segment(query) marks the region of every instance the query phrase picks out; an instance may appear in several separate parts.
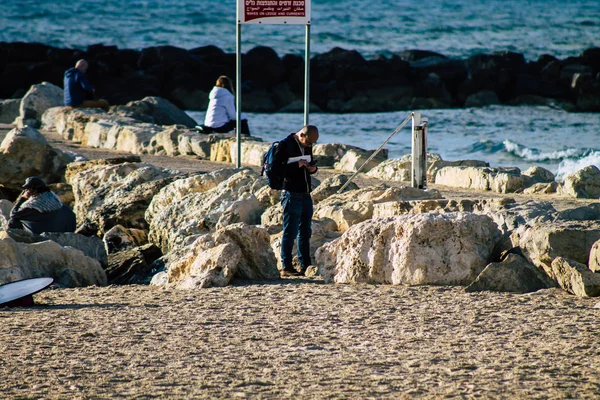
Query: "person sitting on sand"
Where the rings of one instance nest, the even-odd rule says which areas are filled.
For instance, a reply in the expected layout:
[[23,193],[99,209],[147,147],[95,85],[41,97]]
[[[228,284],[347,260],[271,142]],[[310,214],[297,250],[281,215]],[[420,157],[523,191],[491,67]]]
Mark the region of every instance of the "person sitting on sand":
[[[234,94],[232,82],[228,77],[223,75],[218,78],[214,87],[209,94],[209,103],[205,118],[204,125],[197,126],[199,130],[204,133],[227,133],[236,128],[236,111],[234,101]],[[241,135],[250,135],[247,117],[245,114],[241,114]]]
[[109,102],[103,99],[95,99],[95,89],[89,82],[86,76],[86,73],[88,69],[88,64],[86,60],[81,59],[76,63],[75,67],[67,70],[64,75],[64,102],[65,106],[75,108],[100,108],[106,111],[109,111]]
[[74,232],[76,227],[76,217],[72,210],[67,206],[63,204],[60,200],[39,177],[29,177],[23,186],[24,190],[17,199],[11,211],[8,227],[15,229],[23,229],[35,234],[39,234],[43,232]]

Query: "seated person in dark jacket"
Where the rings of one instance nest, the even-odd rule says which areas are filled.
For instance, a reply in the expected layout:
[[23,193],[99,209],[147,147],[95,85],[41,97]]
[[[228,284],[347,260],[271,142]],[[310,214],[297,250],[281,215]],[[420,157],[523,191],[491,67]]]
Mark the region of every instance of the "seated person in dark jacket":
[[26,181],[23,187],[25,189],[16,200],[10,215],[9,228],[18,229],[24,229],[32,233],[37,234],[44,232],[74,232],[76,227],[76,220],[75,215],[69,207],[63,204],[60,200],[45,184],[39,177],[30,177]]
[[64,102],[65,106],[75,108],[99,108],[109,111],[109,102],[103,99],[95,99],[95,88],[91,85],[86,76],[86,73],[88,69],[88,63],[84,59],[77,61],[76,66],[67,70],[64,75]]

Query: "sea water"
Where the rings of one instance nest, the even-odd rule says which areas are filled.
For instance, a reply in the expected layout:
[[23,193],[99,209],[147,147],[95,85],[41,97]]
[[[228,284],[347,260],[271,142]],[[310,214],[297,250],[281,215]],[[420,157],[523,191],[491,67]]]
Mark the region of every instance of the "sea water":
[[[458,0],[313,0],[312,5],[311,34],[311,54],[327,52],[334,47],[357,50],[368,59],[378,54],[387,56],[406,49],[424,49],[463,59],[475,54],[509,50],[524,54],[527,60],[535,60],[544,53],[561,58],[576,56],[587,48],[600,46],[600,6],[597,0],[488,0],[484,1]],[[228,52],[235,52],[235,0],[82,0],[75,2],[59,2],[48,0],[0,0],[0,41],[38,42],[58,47],[83,48],[96,43],[136,49],[161,45],[171,45],[189,49],[213,44]],[[520,106],[494,106],[473,109],[419,110],[429,121],[428,151],[438,153],[446,160],[473,159],[485,160],[494,166],[517,166],[523,169],[538,164],[563,177],[587,165],[600,166],[600,113],[568,113],[554,107]],[[347,143],[368,149],[378,148],[412,110],[384,113],[334,114],[315,113],[310,115],[310,121],[321,129],[321,142]],[[304,26],[248,25],[242,28],[243,52],[259,44],[271,47],[281,56],[290,53],[303,55],[304,45]],[[250,126],[253,134],[267,141],[278,140],[303,124],[303,114],[250,114]],[[410,153],[410,125],[398,133],[387,146],[392,158]],[[189,111],[198,122],[203,122],[204,111]]]

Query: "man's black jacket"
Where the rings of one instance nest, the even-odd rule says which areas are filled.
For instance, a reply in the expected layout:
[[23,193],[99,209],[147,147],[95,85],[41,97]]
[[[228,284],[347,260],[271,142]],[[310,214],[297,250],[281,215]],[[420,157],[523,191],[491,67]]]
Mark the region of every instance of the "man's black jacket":
[[311,178],[307,168],[303,167],[299,167],[299,161],[288,163],[289,158],[303,156],[310,156],[310,162],[314,162],[312,155],[312,147],[304,147],[296,140],[294,132],[279,142],[275,156],[275,162],[283,167],[285,177],[284,182],[283,189],[293,193],[308,193],[312,190],[311,183]]

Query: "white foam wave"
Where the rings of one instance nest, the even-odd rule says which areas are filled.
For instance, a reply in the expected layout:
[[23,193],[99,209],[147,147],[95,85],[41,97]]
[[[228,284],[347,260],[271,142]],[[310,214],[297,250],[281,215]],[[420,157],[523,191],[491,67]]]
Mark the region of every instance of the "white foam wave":
[[509,140],[504,140],[503,143],[507,151],[529,161],[546,161],[561,160],[569,158],[580,157],[585,151],[581,149],[571,148],[549,152],[540,152]]
[[587,166],[594,165],[600,168],[600,151],[595,151],[582,158],[573,160],[564,160],[560,162],[556,175],[556,180],[562,180],[568,175],[576,172]]

